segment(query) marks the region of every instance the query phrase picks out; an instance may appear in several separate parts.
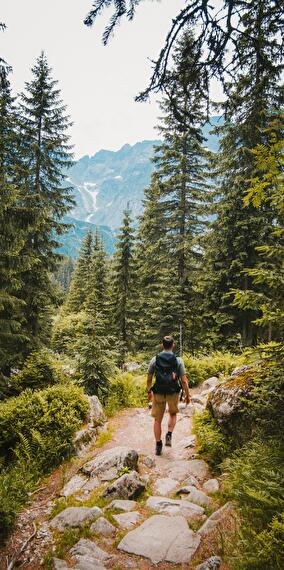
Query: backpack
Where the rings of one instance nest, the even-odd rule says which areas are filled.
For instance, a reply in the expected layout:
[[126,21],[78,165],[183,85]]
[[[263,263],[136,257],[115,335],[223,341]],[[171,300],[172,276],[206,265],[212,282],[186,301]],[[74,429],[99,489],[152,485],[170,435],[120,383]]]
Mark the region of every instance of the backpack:
[[178,371],[178,364],[177,357],[171,352],[161,352],[156,356],[155,369],[155,383],[153,387],[153,393],[164,394],[170,394],[179,393],[181,389],[180,383],[177,375]]

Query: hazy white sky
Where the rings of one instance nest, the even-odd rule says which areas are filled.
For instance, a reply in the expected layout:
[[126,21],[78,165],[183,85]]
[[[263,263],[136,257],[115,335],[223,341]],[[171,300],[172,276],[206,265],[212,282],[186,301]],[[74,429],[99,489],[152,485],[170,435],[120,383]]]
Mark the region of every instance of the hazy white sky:
[[134,96],[145,87],[150,76],[151,66],[148,58],[156,59],[172,19],[185,4],[184,0],[161,0],[161,2],[146,0],[140,4],[135,21],[122,23],[106,48],[101,44],[101,36],[107,16],[101,17],[93,27],[89,29],[82,22],[91,6],[91,0],[1,0],[0,20],[6,23],[8,29],[0,35],[1,55],[13,66],[12,85],[16,92],[23,89],[25,81],[30,80],[30,68],[43,49],[46,53],[55,78],[58,79],[64,101],[73,120],[72,139],[76,159],[85,154],[91,155],[103,148],[116,150],[126,143],[132,144],[140,140],[158,138],[154,129],[159,113],[158,105],[153,98],[150,103],[134,103]]

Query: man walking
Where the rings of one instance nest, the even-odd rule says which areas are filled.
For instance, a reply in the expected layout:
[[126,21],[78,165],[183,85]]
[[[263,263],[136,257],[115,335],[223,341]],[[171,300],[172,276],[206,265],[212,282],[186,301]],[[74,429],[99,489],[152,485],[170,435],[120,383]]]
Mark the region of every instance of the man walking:
[[[167,403],[169,412],[168,431],[166,435],[165,442],[165,446],[171,446],[172,438],[172,433],[176,424],[176,416],[178,411],[179,394],[182,388],[185,396],[186,405],[190,402],[190,397],[188,383],[184,363],[182,359],[173,354],[174,340],[172,336],[165,336],[162,343],[163,350],[151,360],[148,370],[147,383],[148,400],[152,400],[152,415],[154,418],[154,433],[156,441],[156,455],[161,455],[163,444],[161,439],[162,433],[161,425]],[[152,386],[152,379],[155,374],[155,382]]]

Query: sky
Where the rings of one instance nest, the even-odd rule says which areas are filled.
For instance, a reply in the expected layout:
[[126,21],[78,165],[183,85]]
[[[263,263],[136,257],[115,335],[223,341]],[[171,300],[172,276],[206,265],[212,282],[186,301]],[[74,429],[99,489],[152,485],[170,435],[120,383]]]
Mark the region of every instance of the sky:
[[[58,79],[63,99],[66,104],[73,123],[71,134],[75,158],[79,158],[84,155],[92,155],[100,149],[117,150],[126,143],[133,144],[144,139],[153,140],[158,136],[155,130],[160,112],[156,98],[152,97],[149,103],[136,103],[133,98],[146,87],[151,73],[151,59],[157,58],[172,19],[185,4],[185,0],[163,0],[157,1],[145,0],[139,5],[135,19],[131,22],[125,21],[116,30],[114,36],[106,47],[102,46],[101,37],[109,12],[99,18],[92,28],[88,28],[82,23],[92,4],[90,0],[0,0],[0,18],[7,26],[6,32],[0,34],[0,54],[13,68],[11,79],[12,87],[16,93],[23,90],[25,82],[31,79],[30,69],[43,49],[53,70],[54,78]],[[213,86],[216,98],[221,98],[217,87]]]

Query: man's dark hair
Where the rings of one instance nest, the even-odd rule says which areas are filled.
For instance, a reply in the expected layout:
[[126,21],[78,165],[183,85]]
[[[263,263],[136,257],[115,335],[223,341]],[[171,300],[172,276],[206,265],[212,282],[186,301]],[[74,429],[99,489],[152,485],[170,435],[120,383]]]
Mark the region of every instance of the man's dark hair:
[[174,343],[174,340],[172,336],[165,336],[162,342],[163,346],[166,350],[172,348]]

